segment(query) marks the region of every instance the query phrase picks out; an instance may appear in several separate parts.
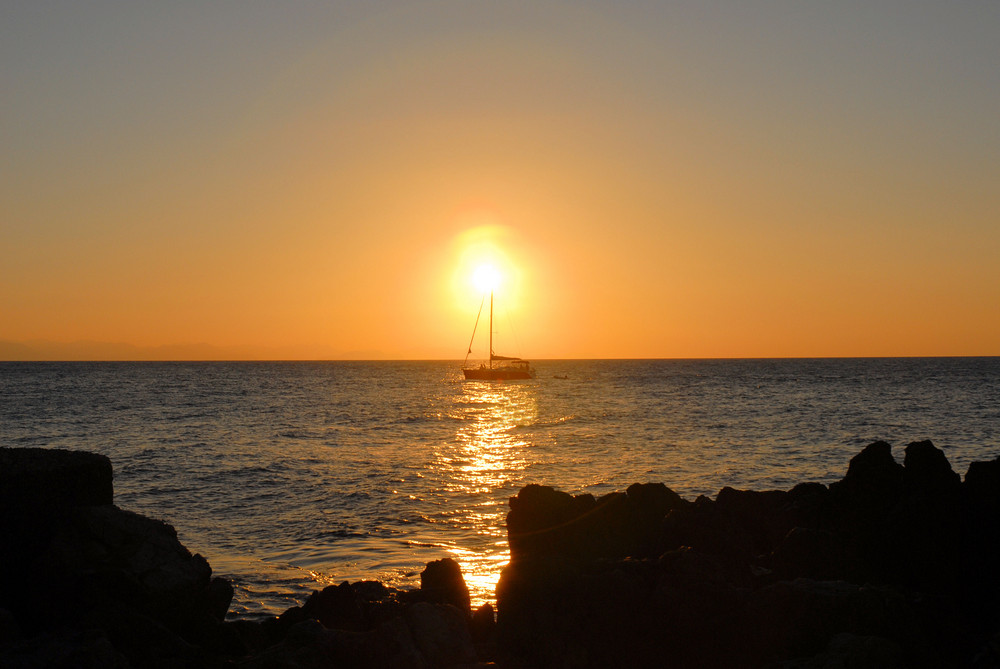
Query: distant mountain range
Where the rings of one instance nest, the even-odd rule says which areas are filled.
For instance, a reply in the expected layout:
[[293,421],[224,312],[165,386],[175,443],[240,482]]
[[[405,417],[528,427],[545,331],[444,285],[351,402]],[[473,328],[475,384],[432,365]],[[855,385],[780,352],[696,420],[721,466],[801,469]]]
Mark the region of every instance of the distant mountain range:
[[154,361],[177,360],[274,360],[297,359],[377,359],[383,357],[378,351],[364,351],[338,352],[331,349],[325,350],[320,347],[270,348],[247,346],[219,346],[201,343],[197,344],[180,344],[157,346],[138,346],[134,344],[91,341],[57,342],[46,340],[8,341],[0,340],[0,361]]

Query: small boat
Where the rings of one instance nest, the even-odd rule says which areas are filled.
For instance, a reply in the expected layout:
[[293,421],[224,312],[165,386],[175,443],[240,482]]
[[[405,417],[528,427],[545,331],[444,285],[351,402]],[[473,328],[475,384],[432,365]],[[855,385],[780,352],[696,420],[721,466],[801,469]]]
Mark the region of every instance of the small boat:
[[493,349],[493,293],[490,292],[490,334],[489,357],[488,362],[481,363],[478,367],[468,367],[468,357],[472,352],[472,346],[482,309],[482,303],[475,325],[463,368],[464,378],[468,380],[507,380],[530,379],[535,378],[535,371],[530,365],[529,361],[516,357],[505,356],[496,354]]

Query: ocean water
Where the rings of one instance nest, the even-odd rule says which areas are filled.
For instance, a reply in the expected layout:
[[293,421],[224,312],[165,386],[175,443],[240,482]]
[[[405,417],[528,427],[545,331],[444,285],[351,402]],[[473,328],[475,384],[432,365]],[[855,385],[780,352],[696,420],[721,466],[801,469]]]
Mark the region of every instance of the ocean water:
[[476,604],[491,600],[500,570],[509,558],[504,526],[508,498],[528,483],[548,484],[572,493],[621,491],[634,482],[662,481],[686,498],[716,494],[720,488],[787,489],[802,481],[832,482],[842,477],[852,456],[872,440],[888,440],[898,461],[907,442],[931,438],[963,476],[970,462],[1000,457],[1000,358],[905,359],[540,361],[536,380],[502,383],[464,382],[457,362],[0,363],[0,446],[84,449],[108,455],[114,466],[116,504],[174,524],[184,545],[208,558],[216,573],[233,579],[237,593],[230,616],[263,617],[303,601],[312,590],[345,580],[376,579],[398,587],[416,587],[424,563],[450,555],[461,564]]

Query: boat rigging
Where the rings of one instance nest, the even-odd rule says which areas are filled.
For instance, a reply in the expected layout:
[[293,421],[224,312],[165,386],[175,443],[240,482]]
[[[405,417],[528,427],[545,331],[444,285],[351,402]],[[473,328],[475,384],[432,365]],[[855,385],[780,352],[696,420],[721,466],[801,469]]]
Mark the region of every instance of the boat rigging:
[[506,380],[529,379],[535,378],[535,371],[530,365],[529,361],[516,357],[505,356],[496,354],[493,348],[493,322],[494,298],[492,290],[490,294],[489,341],[489,353],[488,362],[481,363],[478,367],[468,367],[468,358],[472,351],[472,346],[485,299],[485,294],[475,323],[472,336],[463,367],[464,379],[469,380]]

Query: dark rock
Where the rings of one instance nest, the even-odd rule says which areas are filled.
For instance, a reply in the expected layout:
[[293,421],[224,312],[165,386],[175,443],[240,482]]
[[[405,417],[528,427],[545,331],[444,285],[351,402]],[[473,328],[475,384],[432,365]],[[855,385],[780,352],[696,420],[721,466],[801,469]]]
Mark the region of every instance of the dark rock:
[[34,448],[0,448],[0,518],[27,514],[31,515],[84,506],[107,505],[113,503],[113,474],[110,460],[105,456],[89,452]]
[[831,492],[852,506],[873,506],[884,509],[898,497],[903,475],[903,467],[894,460],[891,453],[891,447],[887,442],[879,441],[866,446],[861,452],[850,460],[847,473],[843,479],[830,485]]
[[996,630],[998,631],[978,649],[973,658],[972,665],[975,669],[997,669],[1000,665],[1000,630]]
[[[852,459],[845,479],[833,484],[803,483],[788,491],[721,490],[717,498],[685,502],[662,484],[634,484],[623,493],[572,496],[547,487],[529,485],[512,498],[508,526],[512,558],[497,583],[497,621],[489,604],[472,613],[459,564],[448,558],[427,564],[419,590],[401,592],[375,582],[344,583],[313,594],[305,603],[263,623],[222,622],[232,597],[232,585],[213,576],[207,561],[183,548],[171,526],[89,500],[106,498],[88,488],[46,496],[30,484],[23,493],[34,505],[25,507],[0,487],[0,666],[163,667],[455,667],[495,660],[513,667],[686,667],[997,666],[1000,599],[998,508],[1000,504],[1000,459],[972,465],[962,484],[942,452],[927,441],[907,445],[903,467],[894,461],[888,444],[877,441]],[[25,458],[57,472],[79,457],[52,452]],[[0,468],[2,481],[18,477]]]
[[472,614],[469,627],[469,631],[476,648],[476,654],[482,660],[494,660],[496,656],[497,630],[494,607],[489,603],[485,603]]
[[[1000,580],[996,566],[1000,461],[973,466],[961,485],[941,451],[926,441],[907,446],[905,466],[894,462],[889,444],[876,441],[851,460],[846,477],[828,487],[817,483],[799,484],[789,491],[745,491],[723,488],[715,500],[700,496],[694,503],[672,500],[651,488],[638,487],[594,499],[531,486],[511,500],[512,560],[502,573],[497,589],[498,659],[513,666],[538,667],[672,666],[689,667],[740,666],[967,666],[973,657],[992,658],[989,640],[1000,622]],[[658,560],[626,558],[644,558],[653,545],[663,550]],[[660,519],[651,541],[648,526],[655,517]]]
[[497,590],[498,612],[497,624],[499,661],[516,666],[547,667],[590,666],[597,667],[632,666],[649,666],[650,649],[658,647],[656,640],[663,625],[650,607],[655,585],[655,564],[651,561],[598,561],[584,565],[578,561],[561,561],[554,558],[510,563],[503,571]]
[[968,553],[968,514],[959,476],[953,471],[944,454],[929,441],[911,443],[906,447],[901,495],[888,515],[879,541],[873,545],[881,562],[871,561],[881,567],[875,573],[882,579],[903,584],[928,592],[954,591],[959,585]]
[[453,606],[445,604],[434,604],[427,602],[419,602],[405,608],[404,616],[416,645],[429,665],[438,667],[475,662],[476,652],[468,628],[466,615]]
[[318,621],[313,619],[306,619],[290,627],[281,642],[256,655],[241,662],[240,666],[246,669],[321,669],[343,666],[360,667],[368,665],[360,661],[352,652],[352,639],[348,633],[334,630],[329,630]]
[[15,644],[0,646],[0,665],[6,669],[39,669],[43,668],[76,669],[127,669],[131,666],[127,658],[117,651],[113,644],[101,630],[92,630],[82,631],[65,629],[35,636]]
[[825,649],[833,635],[844,632],[861,635],[892,636],[899,635],[899,626],[912,617],[904,597],[892,589],[865,587],[843,581],[817,581],[802,578],[791,581],[783,581],[764,587],[751,596],[748,607],[748,621],[754,625],[755,648],[751,653],[762,660],[814,655]]
[[790,520],[784,517],[784,511],[790,504],[787,491],[761,491],[735,490],[726,486],[718,494],[716,500],[716,513],[726,516],[726,525],[737,529],[745,538],[747,552],[752,556],[770,552],[777,543],[786,535],[790,528]]
[[[81,587],[101,589],[130,604],[141,607],[157,619],[177,629],[189,628],[193,620],[216,619],[220,602],[220,585],[212,586],[211,568],[203,556],[191,554],[177,539],[176,531],[168,524],[110,506],[78,508],[68,522],[56,531],[50,544],[37,558],[36,568],[42,573],[59,575],[55,582],[63,581],[64,593],[80,592]],[[64,601],[72,607],[86,607],[87,601]]]
[[25,581],[30,564],[49,542],[57,524],[74,509],[95,505],[109,505],[113,501],[112,468],[107,457],[89,452],[34,448],[0,448],[0,560],[4,568],[0,574],[0,604],[9,603],[30,587]]
[[[44,657],[43,666],[112,666],[123,663],[138,666],[208,666],[214,655],[240,653],[245,647],[222,622],[232,597],[232,587],[222,579],[212,579],[210,566],[201,555],[192,555],[177,539],[176,531],[167,524],[113,507],[111,463],[105,457],[81,452],[38,449],[0,449],[0,501],[0,605],[8,610],[21,637],[16,650],[5,649],[5,665],[16,664],[12,656],[23,656],[30,665],[32,656]],[[48,639],[53,652],[37,650],[38,639]]]
[[353,631],[364,631],[367,627],[363,605],[363,601],[347,581],[337,585],[331,585],[318,592],[314,592],[300,609],[301,617],[317,620],[326,628]]
[[235,593],[233,585],[228,579],[217,577],[213,577],[210,582],[208,590],[206,594],[208,611],[214,618],[220,621],[224,620],[230,607]]
[[908,495],[952,496],[956,494],[961,483],[959,475],[953,471],[943,451],[935,447],[931,441],[912,442],[905,447],[902,483]]
[[665,549],[660,525],[665,515],[688,504],[663,484],[646,484],[632,484],[626,493],[611,493],[596,499],[588,494],[572,496],[545,486],[528,485],[510,500],[511,510],[507,517],[508,533],[512,556],[518,558],[548,557],[576,560],[633,556],[654,557]]
[[908,666],[902,649],[893,641],[875,636],[860,636],[848,633],[843,633],[833,636],[824,652],[813,657],[782,661],[771,666],[775,669],[830,669],[834,668],[877,669],[902,669]]
[[784,538],[772,553],[772,564],[786,576],[801,576],[826,580],[844,577],[843,569],[844,557],[841,538],[832,532],[821,529],[794,527]]
[[788,492],[784,512],[791,527],[806,527],[815,528],[829,525],[829,490],[827,486],[816,482],[799,483]]
[[991,461],[971,463],[965,477],[964,486],[973,502],[987,515],[994,518],[1000,517],[1000,456]]
[[969,574],[975,574],[980,577],[974,586],[980,593],[980,606],[988,607],[990,602],[1000,599],[1000,569],[996,569],[997,557],[1000,553],[1000,525],[1000,456],[992,461],[971,463],[966,474],[963,489],[969,505],[968,526],[966,531],[968,563],[965,567]]
[[593,508],[596,503],[593,497],[588,495],[575,497],[550,487],[531,484],[522,489],[518,494],[510,499],[510,511],[507,517],[508,540],[512,556],[529,555],[558,554],[572,551],[574,545],[579,539],[579,532],[572,526],[575,519]]
[[424,570],[420,573],[421,583],[420,590],[426,601],[443,604],[450,604],[467,615],[471,615],[471,603],[469,591],[462,574],[459,564],[451,558],[445,558],[427,563]]
[[11,642],[21,638],[22,634],[19,625],[11,612],[6,609],[0,608],[0,644]]

